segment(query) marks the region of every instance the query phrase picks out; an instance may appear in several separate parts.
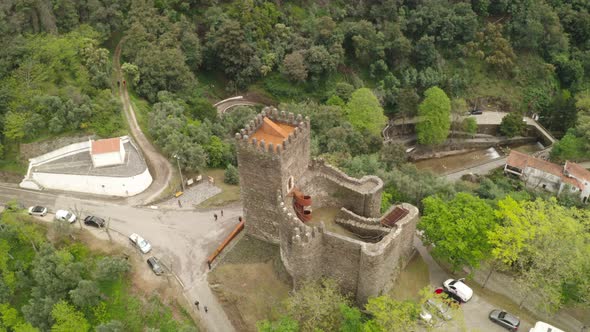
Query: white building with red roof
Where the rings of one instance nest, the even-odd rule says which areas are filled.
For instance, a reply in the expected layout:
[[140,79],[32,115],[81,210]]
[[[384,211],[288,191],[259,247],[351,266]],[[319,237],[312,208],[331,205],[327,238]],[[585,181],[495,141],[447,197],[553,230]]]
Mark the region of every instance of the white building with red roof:
[[91,140],[91,146],[90,153],[92,162],[94,167],[102,167],[106,166],[119,165],[125,163],[125,150],[122,141],[120,137],[115,137],[117,138],[101,139],[95,141]]
[[525,182],[526,186],[534,189],[539,188],[559,195],[568,187],[570,192],[579,194],[579,197],[582,202],[587,203],[590,193],[590,171],[578,164],[568,161],[563,166],[556,164],[513,150],[512,150],[508,156],[504,170],[505,173],[517,175]]

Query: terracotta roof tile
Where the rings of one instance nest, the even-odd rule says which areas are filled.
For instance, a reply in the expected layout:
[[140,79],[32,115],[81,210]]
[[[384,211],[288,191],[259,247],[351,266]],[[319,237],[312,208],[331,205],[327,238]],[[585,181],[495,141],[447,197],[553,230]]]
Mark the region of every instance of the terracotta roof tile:
[[95,141],[92,141],[91,148],[91,154],[95,155],[96,154],[100,154],[107,153],[116,152],[120,151],[120,137],[115,138],[103,139]]
[[250,141],[255,138],[259,142],[262,140],[264,140],[266,144],[271,143],[276,146],[277,145],[282,144],[295,129],[295,127],[287,124],[275,122],[270,119],[265,117],[262,124],[250,138]]
[[[512,149],[506,161],[507,165],[518,168],[523,170],[527,167],[533,168],[556,176],[561,178],[562,181],[578,188],[583,188],[582,183],[575,179],[567,176],[564,173],[564,167],[520,152]],[[574,168],[576,172],[580,172],[581,166],[575,164]],[[590,172],[585,170],[586,173],[590,174]]]
[[566,172],[579,179],[584,179],[590,181],[590,171],[589,171],[580,165],[576,163],[570,162],[566,162],[564,167]]

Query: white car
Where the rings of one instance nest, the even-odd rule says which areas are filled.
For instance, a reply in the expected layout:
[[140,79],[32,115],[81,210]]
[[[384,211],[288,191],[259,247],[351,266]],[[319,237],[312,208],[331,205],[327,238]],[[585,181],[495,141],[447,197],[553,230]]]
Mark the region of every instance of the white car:
[[134,233],[129,236],[130,241],[136,246],[140,249],[141,252],[145,254],[149,252],[152,249],[150,244],[144,239],[142,237],[135,233]]
[[472,298],[473,294],[473,290],[464,283],[464,278],[459,279],[448,279],[443,283],[443,287],[450,293],[455,295],[463,302],[468,302]]
[[55,214],[55,219],[57,220],[68,221],[69,223],[73,223],[77,220],[77,216],[71,212],[66,210],[57,210]]
[[31,206],[28,210],[28,214],[31,215],[42,216],[42,217],[46,215],[48,211],[49,210],[45,207],[41,206]]

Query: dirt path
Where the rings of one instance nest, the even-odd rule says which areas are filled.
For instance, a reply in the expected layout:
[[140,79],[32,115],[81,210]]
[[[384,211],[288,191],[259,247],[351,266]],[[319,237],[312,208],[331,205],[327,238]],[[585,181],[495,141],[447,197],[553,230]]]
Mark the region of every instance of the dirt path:
[[128,123],[132,136],[142,151],[153,179],[152,184],[142,193],[129,198],[126,202],[130,205],[146,205],[157,199],[168,186],[171,180],[174,169],[168,160],[160,154],[143,133],[138,123],[133,109],[130,102],[126,84],[123,84],[123,76],[120,65],[121,48],[125,38],[123,38],[116,47],[113,59],[113,65],[116,71],[117,79],[121,83],[119,87],[119,96],[124,108],[125,117]]

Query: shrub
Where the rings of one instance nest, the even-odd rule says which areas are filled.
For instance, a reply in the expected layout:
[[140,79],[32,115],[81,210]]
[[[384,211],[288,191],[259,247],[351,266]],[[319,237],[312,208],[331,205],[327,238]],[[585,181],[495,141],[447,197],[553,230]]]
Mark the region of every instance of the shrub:
[[239,184],[239,177],[238,170],[233,165],[229,164],[226,169],[224,175],[224,182],[228,184],[235,185]]

